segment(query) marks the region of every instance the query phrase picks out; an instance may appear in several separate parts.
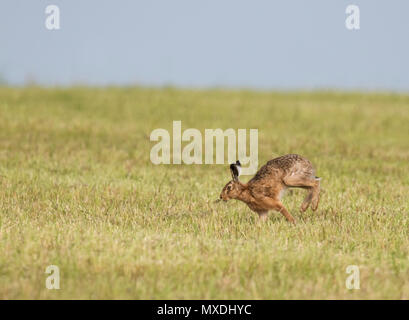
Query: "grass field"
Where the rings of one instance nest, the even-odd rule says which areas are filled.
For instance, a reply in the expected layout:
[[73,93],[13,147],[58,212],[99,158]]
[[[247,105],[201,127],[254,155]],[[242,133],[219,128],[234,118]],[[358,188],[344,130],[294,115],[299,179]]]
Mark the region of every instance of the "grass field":
[[[43,89],[31,87],[22,89],[0,88],[0,298],[5,299],[120,299],[369,299],[409,299],[409,95],[317,92],[313,93],[277,93],[242,91],[123,88],[100,88]],[[173,120],[182,120],[182,129],[193,127],[204,132],[204,128],[257,128],[259,132],[259,166],[274,157],[288,153],[301,153],[313,162],[322,181],[322,195],[319,210],[302,214],[298,211],[305,193],[299,189],[284,198],[284,203],[298,221],[297,226],[289,225],[279,213],[271,213],[267,223],[260,223],[257,216],[241,202],[214,203],[230,175],[227,165],[152,165],[149,156],[153,143],[148,137],[155,128],[171,129]],[[358,265],[360,269],[360,290],[348,290],[345,285],[347,265]],[[47,265],[57,265],[60,269],[60,290],[48,290],[45,286]]]

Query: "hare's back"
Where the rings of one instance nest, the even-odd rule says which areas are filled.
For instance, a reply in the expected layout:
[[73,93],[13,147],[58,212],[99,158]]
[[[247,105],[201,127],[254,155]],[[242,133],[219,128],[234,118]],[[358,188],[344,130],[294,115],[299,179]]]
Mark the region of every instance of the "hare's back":
[[298,165],[311,166],[311,163],[305,158],[297,154],[288,154],[273,159],[269,161],[268,161],[266,165],[284,170],[287,170],[298,164]]
[[267,162],[255,175],[254,180],[259,180],[271,175],[284,177],[289,174],[301,174],[307,176],[311,175],[312,177],[314,174],[314,170],[311,162],[307,159],[297,154],[288,154],[273,159]]

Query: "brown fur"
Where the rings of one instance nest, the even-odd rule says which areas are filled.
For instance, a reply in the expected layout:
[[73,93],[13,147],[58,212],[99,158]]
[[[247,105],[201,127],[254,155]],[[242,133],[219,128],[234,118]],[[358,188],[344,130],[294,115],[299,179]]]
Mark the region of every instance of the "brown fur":
[[281,202],[281,197],[285,189],[294,187],[307,189],[307,194],[301,206],[301,212],[307,210],[310,204],[313,211],[318,208],[320,189],[320,184],[319,180],[315,175],[315,171],[310,161],[296,154],[288,154],[268,161],[256,174],[248,183],[243,183],[233,176],[233,180],[227,183],[220,194],[221,200],[237,199],[247,204],[249,208],[258,214],[261,219],[265,220],[269,210],[274,210],[279,212],[285,216],[288,221],[295,223],[295,219],[287,210]]

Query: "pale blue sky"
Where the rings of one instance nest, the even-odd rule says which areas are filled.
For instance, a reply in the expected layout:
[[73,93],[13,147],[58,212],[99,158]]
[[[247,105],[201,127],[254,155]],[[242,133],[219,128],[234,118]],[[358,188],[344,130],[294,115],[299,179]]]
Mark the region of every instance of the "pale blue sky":
[[[66,85],[79,84],[102,85],[169,85],[187,87],[244,87],[266,89],[316,89],[323,88],[409,91],[409,0],[251,0],[46,0],[0,0],[0,76],[11,85],[20,85],[32,80],[44,85]],[[345,10],[348,4],[359,5],[361,13],[361,30],[351,32],[345,28]],[[51,32],[45,28],[45,7],[50,4],[58,5],[61,12],[61,30]]]

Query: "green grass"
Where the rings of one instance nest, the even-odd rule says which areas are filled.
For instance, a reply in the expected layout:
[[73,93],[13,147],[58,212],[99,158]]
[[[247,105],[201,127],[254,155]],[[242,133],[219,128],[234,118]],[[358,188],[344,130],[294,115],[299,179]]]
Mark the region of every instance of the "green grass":
[[[0,88],[0,299],[89,299],[322,299],[409,299],[409,95],[322,92],[312,93],[277,93],[242,91],[123,88],[100,88],[43,89],[34,87],[21,89]],[[299,189],[284,198],[284,204],[299,222],[296,226],[289,225],[280,214],[272,212],[264,225],[243,203],[235,201],[218,204],[213,203],[230,177],[227,165],[153,165],[148,158],[153,143],[148,138],[154,128],[172,129],[172,120],[182,120],[182,130],[193,127],[204,133],[204,128],[257,128],[259,132],[259,166],[274,157],[289,153],[301,153],[313,162],[322,181],[322,197],[318,212],[298,212],[305,193]],[[61,277],[61,290],[45,289],[46,266],[59,265]],[[359,265],[361,275],[360,290],[348,290],[345,285],[347,265]]]

